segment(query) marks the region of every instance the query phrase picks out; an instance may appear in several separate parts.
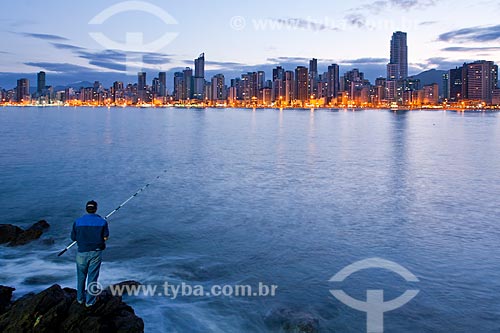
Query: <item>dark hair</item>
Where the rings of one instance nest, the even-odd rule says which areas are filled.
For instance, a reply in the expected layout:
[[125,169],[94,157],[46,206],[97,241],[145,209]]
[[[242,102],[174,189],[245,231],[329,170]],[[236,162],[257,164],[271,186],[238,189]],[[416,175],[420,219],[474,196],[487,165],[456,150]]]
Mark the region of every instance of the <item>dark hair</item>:
[[93,200],[89,201],[88,201],[86,205],[86,211],[89,213],[95,213],[97,210],[97,202]]

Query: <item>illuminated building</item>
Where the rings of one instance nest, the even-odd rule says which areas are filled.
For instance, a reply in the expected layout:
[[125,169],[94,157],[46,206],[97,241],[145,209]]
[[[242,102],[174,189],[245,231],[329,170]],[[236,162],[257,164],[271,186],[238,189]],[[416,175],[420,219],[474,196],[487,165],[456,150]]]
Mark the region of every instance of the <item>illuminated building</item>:
[[199,55],[199,57],[194,61],[195,63],[195,73],[193,81],[193,87],[192,98],[200,100],[204,99],[205,79],[205,60],[204,53],[203,53]]
[[303,103],[308,100],[309,100],[310,97],[308,87],[309,76],[308,75],[308,70],[306,67],[302,66],[298,66],[295,71],[296,93],[295,99],[300,101]]
[[29,84],[29,80],[26,78],[22,78],[18,80],[17,79],[16,94],[16,100],[18,103],[25,102],[29,102],[30,100],[30,94],[29,90],[30,90]]

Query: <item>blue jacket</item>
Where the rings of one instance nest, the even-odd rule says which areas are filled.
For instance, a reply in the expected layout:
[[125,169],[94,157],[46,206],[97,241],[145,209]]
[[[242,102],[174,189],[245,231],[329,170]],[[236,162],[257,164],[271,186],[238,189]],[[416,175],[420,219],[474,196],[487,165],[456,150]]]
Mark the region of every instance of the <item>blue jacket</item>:
[[105,249],[105,243],[104,238],[109,237],[109,230],[107,221],[97,214],[86,214],[78,219],[74,222],[71,234],[71,238],[73,241],[77,241],[78,247],[78,252],[86,252]]

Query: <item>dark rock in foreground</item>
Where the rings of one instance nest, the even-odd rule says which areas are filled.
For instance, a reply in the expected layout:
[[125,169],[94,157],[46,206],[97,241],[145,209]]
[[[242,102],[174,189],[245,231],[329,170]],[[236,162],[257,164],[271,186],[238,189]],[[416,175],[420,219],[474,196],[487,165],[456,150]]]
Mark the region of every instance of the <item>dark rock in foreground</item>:
[[12,297],[12,292],[16,289],[11,287],[1,286],[0,284],[0,315],[3,314],[10,305],[10,301]]
[[44,220],[40,220],[34,224],[28,229],[24,230],[16,226],[9,224],[0,224],[0,244],[8,243],[9,246],[15,246],[24,245],[28,243],[41,237],[44,231],[51,226]]
[[[116,332],[131,333],[144,331],[144,324],[142,319],[136,316],[134,310],[122,301],[121,297],[113,296],[106,290],[102,292],[94,306],[89,308],[76,302],[76,290],[68,288],[63,289],[57,284],[37,294],[27,294],[10,305],[6,312],[0,315],[0,332],[77,332]],[[10,289],[9,304],[13,288],[0,286],[0,305],[4,295],[8,295]]]

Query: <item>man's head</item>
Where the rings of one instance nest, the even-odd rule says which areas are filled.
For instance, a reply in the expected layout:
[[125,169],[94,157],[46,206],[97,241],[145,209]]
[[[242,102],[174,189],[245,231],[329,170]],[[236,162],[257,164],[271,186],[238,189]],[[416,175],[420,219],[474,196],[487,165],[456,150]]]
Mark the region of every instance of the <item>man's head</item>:
[[86,211],[91,214],[92,214],[96,213],[97,209],[97,202],[96,202],[93,200],[89,201],[88,201],[86,205]]

